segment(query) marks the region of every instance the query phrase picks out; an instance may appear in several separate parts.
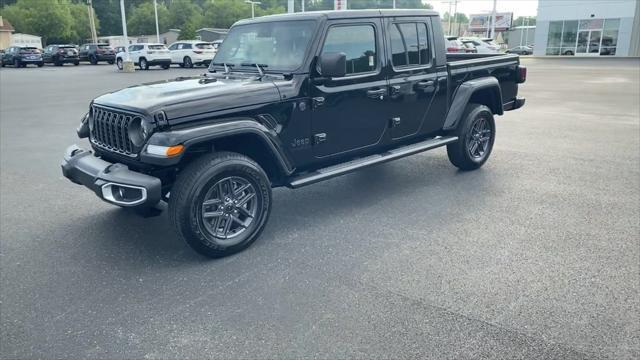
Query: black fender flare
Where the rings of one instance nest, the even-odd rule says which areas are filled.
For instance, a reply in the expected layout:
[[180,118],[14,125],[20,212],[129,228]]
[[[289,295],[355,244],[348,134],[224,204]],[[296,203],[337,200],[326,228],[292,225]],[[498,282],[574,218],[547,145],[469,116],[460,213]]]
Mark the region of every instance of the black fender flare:
[[215,122],[187,128],[154,133],[147,142],[147,145],[172,146],[181,144],[185,146],[185,150],[180,155],[169,158],[153,155],[146,152],[146,145],[141,153],[141,162],[164,166],[169,166],[178,164],[181,160],[184,154],[188,152],[189,148],[193,146],[214,140],[237,135],[252,135],[261,140],[263,144],[270,152],[283,175],[288,176],[294,172],[294,168],[286,155],[282,146],[277,138],[277,134],[266,126],[252,118],[230,118],[221,120]]
[[458,88],[451,103],[446,119],[444,123],[443,130],[451,130],[456,128],[465,109],[473,95],[480,91],[489,91],[491,94],[491,104],[487,104],[494,114],[503,115],[502,94],[498,79],[492,76],[488,76],[463,82]]

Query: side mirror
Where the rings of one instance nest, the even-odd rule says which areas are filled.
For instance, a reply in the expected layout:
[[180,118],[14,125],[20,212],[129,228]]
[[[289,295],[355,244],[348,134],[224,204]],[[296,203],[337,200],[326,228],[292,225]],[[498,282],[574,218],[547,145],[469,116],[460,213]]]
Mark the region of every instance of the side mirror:
[[319,68],[321,76],[327,78],[333,78],[344,77],[346,74],[346,54],[341,52],[337,53],[324,53],[320,55],[319,62]]

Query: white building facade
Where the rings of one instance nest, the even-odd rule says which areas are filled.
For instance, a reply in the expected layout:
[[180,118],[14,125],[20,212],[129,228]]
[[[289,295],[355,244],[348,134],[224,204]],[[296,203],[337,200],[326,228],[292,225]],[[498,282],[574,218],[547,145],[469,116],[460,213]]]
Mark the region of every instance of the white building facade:
[[640,56],[640,1],[636,0],[539,0],[536,24],[534,55],[564,56]]

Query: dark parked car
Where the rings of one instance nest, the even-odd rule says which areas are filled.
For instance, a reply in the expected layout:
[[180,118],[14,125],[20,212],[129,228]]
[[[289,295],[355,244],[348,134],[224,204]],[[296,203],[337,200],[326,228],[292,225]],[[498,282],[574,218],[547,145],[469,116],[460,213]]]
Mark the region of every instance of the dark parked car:
[[110,64],[114,64],[115,60],[115,53],[114,49],[107,44],[85,44],[80,47],[79,53],[79,57],[81,61],[88,61],[92,64],[95,65],[102,61],[108,62]]
[[423,10],[363,10],[295,13],[238,21],[230,30],[206,74],[130,87],[100,96],[92,101],[77,130],[79,137],[88,139],[93,151],[72,146],[67,149],[61,168],[65,178],[88,187],[104,201],[151,215],[158,213],[157,202],[168,201],[169,218],[179,236],[198,252],[215,258],[244,250],[258,238],[268,220],[272,204],[272,187],[298,188],[364,168],[445,146],[451,163],[462,170],[479,169],[490,157],[495,137],[494,116],[524,106],[524,99],[517,97],[519,84],[526,80],[526,67],[520,66],[518,54],[447,54],[438,12]]
[[71,63],[75,65],[79,65],[79,53],[76,45],[65,44],[67,45],[50,45],[46,47],[43,53],[43,59],[45,63],[52,63],[57,66],[61,66],[66,63]]
[[531,55],[533,52],[533,48],[532,48],[528,46],[518,46],[511,49],[506,50],[506,53],[511,53],[521,55]]
[[25,67],[29,64],[34,64],[41,68],[44,64],[43,59],[40,50],[34,47],[29,47],[13,46],[6,49],[4,54],[2,56],[2,62],[1,66],[12,65],[17,68],[18,67]]

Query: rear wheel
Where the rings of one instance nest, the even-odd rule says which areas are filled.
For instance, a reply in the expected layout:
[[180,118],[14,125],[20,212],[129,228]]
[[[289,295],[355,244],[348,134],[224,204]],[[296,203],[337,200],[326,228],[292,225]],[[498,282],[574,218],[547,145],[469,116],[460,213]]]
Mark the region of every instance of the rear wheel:
[[251,159],[241,154],[229,152],[222,152],[204,155],[185,168],[179,176],[171,191],[169,202],[169,215],[180,237],[198,253],[211,257],[223,257],[240,251],[248,247],[258,238],[266,223],[271,209],[271,185],[267,176],[261,167]]
[[89,58],[89,60],[92,65],[96,65],[98,64],[98,60],[95,55],[91,55]]
[[495,137],[495,124],[492,112],[487,106],[478,104],[469,104],[465,110],[460,123],[452,135],[456,135],[459,141],[447,145],[447,151],[450,162],[454,165],[462,170],[474,170],[480,168],[488,159],[491,153]]
[[193,63],[190,57],[186,56],[185,58],[184,56],[183,63],[185,68],[193,68]]
[[74,64],[75,66],[79,66],[80,62],[79,61],[75,61]]
[[37,64],[38,67],[43,67],[44,66],[44,62],[40,62],[38,63]]
[[108,63],[108,64],[113,65],[114,63],[114,61],[113,60],[109,60]]

